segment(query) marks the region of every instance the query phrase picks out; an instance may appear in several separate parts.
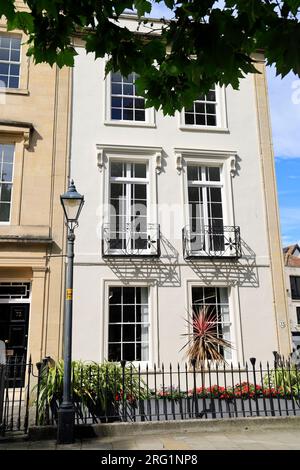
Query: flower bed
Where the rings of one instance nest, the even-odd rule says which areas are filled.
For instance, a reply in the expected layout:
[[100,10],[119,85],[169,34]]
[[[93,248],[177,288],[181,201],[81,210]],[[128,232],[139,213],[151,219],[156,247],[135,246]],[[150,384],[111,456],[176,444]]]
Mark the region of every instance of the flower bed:
[[282,386],[276,387],[266,387],[259,385],[255,385],[251,383],[244,382],[231,387],[232,386],[225,387],[217,385],[214,385],[210,387],[198,387],[194,390],[192,389],[185,391],[180,390],[175,387],[166,387],[156,392],[152,390],[148,398],[175,400],[179,400],[181,398],[188,398],[192,397],[203,398],[215,398],[223,400],[231,400],[239,398],[245,399],[245,400],[265,397],[266,398],[282,398],[291,399],[294,395],[290,392],[286,390]]

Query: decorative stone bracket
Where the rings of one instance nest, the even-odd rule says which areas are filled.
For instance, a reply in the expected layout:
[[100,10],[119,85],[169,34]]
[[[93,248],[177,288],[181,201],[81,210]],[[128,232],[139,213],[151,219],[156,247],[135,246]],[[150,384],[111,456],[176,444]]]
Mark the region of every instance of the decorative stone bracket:
[[162,148],[158,147],[130,146],[112,145],[96,144],[97,154],[97,165],[101,173],[105,167],[105,155],[110,154],[117,155],[121,157],[126,155],[147,156],[152,156],[155,160],[155,170],[157,174],[160,174],[162,169]]
[[229,159],[230,170],[230,174],[233,178],[237,173],[237,153],[232,151],[220,150],[212,150],[196,149],[174,148],[175,159],[177,172],[180,175],[183,169],[185,157],[189,158],[191,157],[198,158],[196,157],[203,158],[222,160]]
[[23,138],[24,148],[28,149],[30,146],[30,137],[34,128],[33,124],[29,122],[12,121],[10,120],[0,119],[0,132],[2,132],[6,134],[17,134],[23,136]]

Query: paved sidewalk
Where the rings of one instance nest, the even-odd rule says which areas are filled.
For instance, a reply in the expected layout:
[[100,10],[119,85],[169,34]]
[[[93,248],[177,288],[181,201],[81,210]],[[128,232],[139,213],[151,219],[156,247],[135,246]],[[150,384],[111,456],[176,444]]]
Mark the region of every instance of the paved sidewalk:
[[54,440],[40,441],[33,442],[28,441],[0,442],[0,450],[16,450],[20,449],[27,450],[43,449],[62,450],[70,449],[75,450],[179,450],[225,450],[229,449],[238,450],[300,450],[300,429],[293,429],[289,430],[285,429],[278,430],[262,429],[245,430],[222,432],[203,432],[203,430],[194,432],[178,432],[158,434],[144,435],[122,437],[106,437],[94,439],[82,439],[77,441],[71,445],[57,445]]

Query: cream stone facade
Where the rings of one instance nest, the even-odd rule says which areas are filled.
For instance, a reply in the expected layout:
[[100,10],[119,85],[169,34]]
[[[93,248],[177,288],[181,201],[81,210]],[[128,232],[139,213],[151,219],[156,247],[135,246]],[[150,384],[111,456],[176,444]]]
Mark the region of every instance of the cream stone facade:
[[[222,335],[230,339],[234,347],[228,357],[234,364],[243,363],[253,356],[263,361],[272,360],[274,350],[286,355],[291,352],[291,344],[281,250],[278,211],[265,70],[263,55],[259,53],[255,56],[261,74],[243,79],[239,90],[215,88],[213,101],[215,115],[202,122],[196,110],[179,113],[173,117],[164,117],[161,112],[147,111],[143,114],[138,101],[127,100],[134,92],[129,80],[116,75],[105,77],[105,62],[85,53],[82,41],[79,37],[75,42],[78,54],[73,72],[73,92],[71,145],[72,149],[71,173],[86,202],[82,212],[76,240],[73,355],[77,359],[102,361],[106,359],[132,360],[143,365],[185,361],[183,334],[187,332],[186,320],[199,296],[213,296],[214,308],[220,312],[219,322]],[[132,204],[135,184],[144,185],[144,199],[148,203],[144,216],[147,221],[146,238],[149,243],[139,250],[132,234]],[[193,205],[193,186],[202,193],[194,209],[208,226],[202,227],[203,233],[192,233],[189,206]],[[221,236],[209,239],[213,218],[222,218]],[[222,202],[222,209],[211,209],[212,194],[223,194],[217,200]],[[132,29],[136,27],[135,18],[124,15],[123,24]],[[201,243],[202,249],[192,250],[193,239]],[[224,246],[219,250],[206,248],[216,242]],[[118,209],[113,215],[110,203]],[[114,196],[116,191],[123,191],[121,196]],[[206,103],[199,104],[200,113]],[[210,172],[219,174],[210,178]],[[198,118],[201,125],[194,125]]]
[[[69,157],[69,144],[71,72],[68,68],[60,69],[43,64],[35,65],[26,55],[26,37],[20,31],[6,32],[6,27],[2,17],[0,24],[1,73],[11,75],[17,72],[7,68],[9,49],[13,59],[12,47],[15,39],[19,39],[21,44],[20,71],[20,78],[18,86],[0,87],[0,145],[3,168],[5,164],[5,158],[11,158],[13,169],[10,215],[1,212],[0,234],[0,339],[5,340],[9,356],[15,357],[24,355],[28,361],[30,354],[34,363],[46,356],[61,357],[61,337],[63,306],[63,296],[62,292],[65,262],[62,256],[65,239],[65,229],[59,195],[65,191],[67,178]],[[2,170],[2,187],[6,176]],[[18,51],[14,51],[17,60]]]
[[[36,361],[45,356],[62,357],[61,335],[63,320],[65,263],[64,259],[65,229],[59,197],[65,190],[69,176],[74,178],[77,189],[85,198],[75,242],[73,351],[74,359],[102,361],[108,359],[131,360],[144,366],[185,360],[183,334],[187,332],[186,321],[194,307],[212,298],[218,331],[232,342],[233,350],[223,352],[235,365],[256,356],[261,361],[270,360],[275,349],[286,356],[292,350],[279,230],[279,222],[265,70],[263,55],[258,53],[255,58],[261,74],[244,78],[239,91],[217,87],[193,108],[169,117],[151,109],[144,111],[140,98],[132,95],[134,85],[120,77],[104,76],[105,61],[86,54],[81,37],[73,39],[78,52],[74,69],[34,65],[26,56],[25,39],[18,30],[7,34],[4,23],[0,23],[0,38],[22,38],[19,87],[0,87],[0,149],[1,165],[13,165],[12,182],[2,170],[0,184],[12,188],[9,217],[5,191],[0,203],[0,228],[0,317],[2,332],[7,332],[7,348],[12,355],[18,350]],[[139,210],[145,224],[144,237],[133,238],[131,225],[136,216],[132,211],[131,204],[143,203],[147,211]],[[137,28],[134,17],[125,15],[122,21],[129,29]],[[15,75],[4,68],[0,70],[5,80],[16,80]],[[192,229],[195,219],[201,223],[196,232]],[[119,212],[112,217],[110,201]],[[113,192],[121,189],[123,195],[114,198]],[[110,226],[118,217],[117,229]]]

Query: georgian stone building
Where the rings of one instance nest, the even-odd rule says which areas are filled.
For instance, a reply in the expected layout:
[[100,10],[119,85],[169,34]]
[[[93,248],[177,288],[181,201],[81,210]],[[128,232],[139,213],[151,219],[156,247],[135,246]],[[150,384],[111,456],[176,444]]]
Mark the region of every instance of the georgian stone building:
[[[242,363],[253,355],[261,360],[271,359],[274,349],[287,355],[291,348],[282,262],[276,189],[268,107],[267,88],[263,54],[258,53],[255,58],[261,74],[243,79],[239,91],[214,86],[206,96],[200,96],[191,107],[172,117],[164,117],[162,113],[144,107],[144,100],[135,93],[135,74],[123,78],[118,72],[104,77],[105,60],[96,60],[85,52],[83,41],[79,36],[75,41],[78,54],[73,72],[73,86],[71,146],[72,150],[71,171],[79,191],[84,194],[86,200],[77,231],[74,282],[74,358],[97,361],[122,359],[150,365],[184,360],[184,335],[187,331],[186,320],[192,311],[205,306],[213,312],[217,333],[233,343],[232,351],[223,351],[226,359]],[[128,28],[136,29],[136,18],[124,15],[123,22]]]
[[[6,341],[8,353],[12,358],[32,355],[34,362],[47,355],[58,359],[62,354],[61,333],[63,324],[65,227],[59,197],[66,189],[69,176],[74,178],[78,191],[86,197],[76,233],[74,288],[73,358],[99,361],[123,359],[151,367],[155,363],[184,361],[182,348],[187,327],[186,319],[194,311],[204,307],[210,310],[217,333],[231,341],[233,349],[222,352],[227,360],[242,363],[252,355],[262,360],[271,359],[273,349],[288,355],[291,349],[279,231],[277,200],[269,120],[266,80],[263,55],[255,56],[261,75],[245,77],[239,91],[215,86],[190,107],[170,118],[144,106],[144,99],[136,95],[134,74],[124,77],[117,73],[104,77],[105,60],[96,60],[85,52],[81,36],[73,38],[78,53],[74,70],[32,64],[26,56],[25,37],[18,31],[7,33],[3,21],[0,26],[0,339]],[[124,15],[123,24],[135,30],[137,24],[134,16]]]
[[0,241],[0,340],[5,341],[9,359],[25,357],[28,361],[30,353],[34,363],[46,355],[56,357],[61,356],[61,333],[63,306],[62,290],[64,274],[64,261],[61,256],[64,243],[63,212],[60,203],[59,195],[65,191],[68,165],[68,143],[70,116],[70,82],[71,72],[66,68],[62,70],[46,65],[35,65],[26,55],[26,37],[19,31],[7,32],[3,17],[0,22]]

